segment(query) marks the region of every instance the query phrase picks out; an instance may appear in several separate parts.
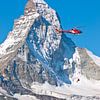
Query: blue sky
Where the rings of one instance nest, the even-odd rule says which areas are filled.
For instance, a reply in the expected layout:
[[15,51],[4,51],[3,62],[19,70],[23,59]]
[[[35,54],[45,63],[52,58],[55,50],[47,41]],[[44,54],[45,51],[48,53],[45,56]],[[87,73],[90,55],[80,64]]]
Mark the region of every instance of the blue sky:
[[[87,48],[93,52],[95,54],[99,56],[100,56],[100,35],[99,31],[100,27],[100,0],[44,0],[47,1],[49,5],[57,11],[61,20],[61,22],[63,29],[69,29],[78,26],[85,26],[80,29],[84,32],[80,36],[68,35],[70,34],[66,35],[71,38],[75,42],[77,46]],[[23,14],[25,3],[26,5],[27,0],[4,0],[0,1],[0,43],[2,43],[5,39],[7,35],[8,32],[12,29],[13,25],[14,19],[18,18],[21,14]]]

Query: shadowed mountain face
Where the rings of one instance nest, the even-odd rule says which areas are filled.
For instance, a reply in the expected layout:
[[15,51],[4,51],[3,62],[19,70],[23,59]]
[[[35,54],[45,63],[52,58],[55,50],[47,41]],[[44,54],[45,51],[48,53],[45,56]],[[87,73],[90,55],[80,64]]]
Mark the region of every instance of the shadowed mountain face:
[[[75,46],[74,42],[64,34],[60,34],[55,31],[56,26],[59,30],[61,27],[59,20],[55,11],[51,8],[42,0],[29,0],[25,8],[25,15],[20,17],[19,19],[15,21],[13,29],[9,34],[5,42],[1,45],[0,50],[0,63],[1,71],[4,69],[3,75],[1,72],[0,82],[0,86],[5,90],[6,90],[9,95],[14,95],[15,93],[19,93],[25,95],[36,95],[31,89],[32,83],[36,83],[35,82],[43,84],[46,82],[56,87],[58,86],[62,86],[64,84],[70,84],[70,85],[74,82],[73,78],[77,72],[80,76],[80,74],[84,76],[88,79],[91,79],[100,80],[99,74],[100,70],[100,69],[99,65],[96,65],[92,58],[87,54],[86,49],[82,49]],[[50,100],[52,99],[49,99],[53,97],[44,97],[44,96],[40,98],[45,98],[47,99],[42,99],[38,98],[41,100]],[[54,98],[51,100],[59,100],[60,99]],[[78,99],[77,95],[76,98]],[[78,68],[78,73],[77,71]]]

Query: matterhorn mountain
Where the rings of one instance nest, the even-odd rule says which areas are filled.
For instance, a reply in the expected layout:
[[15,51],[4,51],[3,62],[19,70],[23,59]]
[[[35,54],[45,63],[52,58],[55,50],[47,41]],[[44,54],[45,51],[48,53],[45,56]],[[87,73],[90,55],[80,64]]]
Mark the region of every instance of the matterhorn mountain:
[[50,7],[49,6],[44,0],[28,0],[24,11],[24,15],[21,15],[20,18],[15,20],[14,23],[13,29],[9,32],[7,38],[0,46],[0,100],[55,100],[100,100],[100,58],[96,56],[86,49],[77,47],[73,41],[64,34],[59,34],[55,31],[55,27],[59,29],[61,29],[61,27],[60,20],[56,11]]

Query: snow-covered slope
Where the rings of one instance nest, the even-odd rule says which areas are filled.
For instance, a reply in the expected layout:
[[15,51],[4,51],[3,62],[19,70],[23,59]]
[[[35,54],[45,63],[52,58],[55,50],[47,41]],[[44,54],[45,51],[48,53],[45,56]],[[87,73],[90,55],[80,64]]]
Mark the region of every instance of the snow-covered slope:
[[87,50],[86,50],[88,54],[99,67],[100,65],[100,57],[97,56],[92,53],[91,51]]
[[99,100],[100,98],[95,97],[100,95],[100,67],[98,63],[100,62],[99,58],[95,57],[95,61],[93,55],[87,50],[82,48],[76,47],[76,46],[73,41],[64,34],[58,34],[55,30],[55,28],[61,28],[60,22],[57,15],[56,11],[51,8],[45,1],[41,0],[28,0],[28,3],[27,3],[25,8],[24,15],[15,21],[13,29],[9,34],[7,38],[4,42],[4,43],[0,45],[0,69],[1,73],[0,80],[0,85],[9,95],[13,95],[16,99],[17,94],[21,96],[18,99],[28,98],[34,100],[34,99],[47,100],[51,99],[56,100],[60,100],[68,98],[70,100],[73,98],[77,99],[75,100],[80,100],[84,98],[89,99],[94,98],[91,96],[95,96],[94,99]]
[[14,28],[9,34],[7,38],[0,46],[0,69],[3,70],[4,70],[4,69],[7,65],[10,60],[17,54],[18,49],[22,46],[25,41],[26,38],[31,26],[34,22],[34,20],[40,15],[36,12],[33,13],[29,15],[31,16],[21,16],[17,21],[16,19]]

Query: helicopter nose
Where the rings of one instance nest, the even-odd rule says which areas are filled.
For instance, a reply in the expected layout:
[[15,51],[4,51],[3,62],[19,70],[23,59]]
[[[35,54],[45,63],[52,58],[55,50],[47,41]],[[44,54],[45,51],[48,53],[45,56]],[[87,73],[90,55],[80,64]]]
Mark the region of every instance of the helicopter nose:
[[82,31],[79,32],[82,33]]

